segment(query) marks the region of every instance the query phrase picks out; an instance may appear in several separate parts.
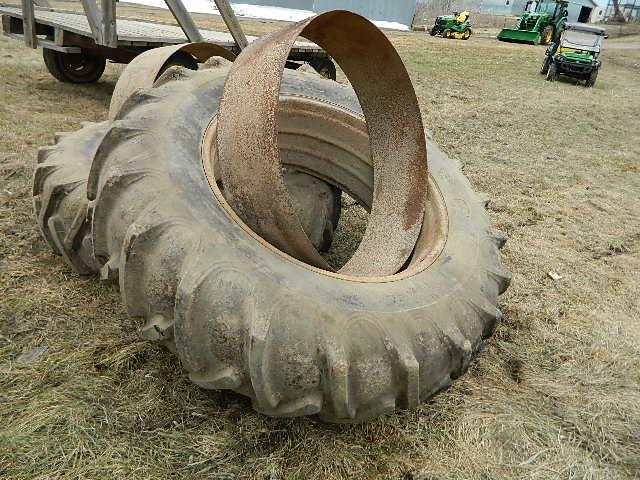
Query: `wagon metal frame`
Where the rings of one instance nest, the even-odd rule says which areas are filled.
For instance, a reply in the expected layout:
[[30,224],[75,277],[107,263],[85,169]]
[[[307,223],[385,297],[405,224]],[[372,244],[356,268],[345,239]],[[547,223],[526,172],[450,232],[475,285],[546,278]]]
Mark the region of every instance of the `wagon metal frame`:
[[[128,63],[139,54],[149,49],[188,42],[210,42],[223,47],[236,54],[257,37],[245,36],[240,25],[227,0],[214,0],[230,33],[198,28],[195,22],[181,0],[164,0],[179,26],[162,24],[145,21],[116,18],[116,0],[100,0],[100,9],[94,0],[80,0],[85,14],[54,10],[46,0],[21,0],[21,7],[0,5],[3,32],[6,36],[23,41],[28,48],[41,48],[65,54],[83,54],[110,60],[117,63]],[[324,50],[314,44],[306,42],[297,42],[289,57],[289,66],[295,68],[302,63],[308,63],[320,72],[335,79],[335,66]]]

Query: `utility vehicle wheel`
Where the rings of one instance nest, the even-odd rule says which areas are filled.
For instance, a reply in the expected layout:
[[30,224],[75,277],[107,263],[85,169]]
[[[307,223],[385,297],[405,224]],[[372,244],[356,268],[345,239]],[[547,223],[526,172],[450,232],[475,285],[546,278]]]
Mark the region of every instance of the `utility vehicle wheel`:
[[556,80],[557,78],[557,67],[555,63],[553,62],[552,61],[548,69],[548,71],[546,76],[546,80],[552,82]]
[[430,30],[430,36],[435,36],[437,33],[437,29],[435,27]]
[[[462,374],[502,317],[495,303],[510,281],[502,266],[499,251],[505,236],[491,229],[484,201],[475,193],[455,162],[448,159],[434,144],[429,144],[429,189],[424,227],[406,270],[386,277],[353,277],[321,270],[289,257],[259,237],[233,212],[216,180],[215,116],[226,76],[222,69],[189,72],[186,79],[163,83],[160,78],[153,89],[140,90],[124,104],[101,143],[89,174],[87,194],[93,205],[90,216],[94,254],[102,265],[103,277],[118,279],[125,305],[132,316],[144,319],[145,330],[165,339],[174,335],[177,353],[193,382],[207,389],[230,389],[250,397],[256,410],[272,416],[320,415],[326,420],[338,422],[359,421],[402,408],[411,408],[444,388]],[[373,176],[367,130],[354,90],[304,73],[287,71],[282,79],[278,126],[282,162],[340,187],[367,209],[372,204]]]
[[548,55],[544,57],[543,63],[540,72],[541,74],[545,75],[548,73],[551,61],[550,57]]
[[451,29],[445,29],[443,32],[443,37],[446,38],[451,38],[452,33]]
[[337,72],[336,67],[334,63],[331,59],[327,58],[314,58],[310,63],[311,67],[313,67],[320,75],[326,79],[334,80],[335,81],[337,77]]
[[594,69],[591,73],[588,79],[586,80],[585,85],[587,87],[591,87],[595,86],[597,79],[598,73],[598,69]]
[[470,38],[471,34],[471,30],[469,29],[465,29],[462,34],[462,38],[463,40],[467,40]]
[[62,82],[75,83],[79,84],[96,82],[102,75],[105,69],[106,63],[104,58],[95,56],[85,53],[67,53],[56,51],[51,49],[43,48],[43,57],[46,67],[53,77]]
[[546,45],[552,42],[552,41],[554,37],[554,30],[553,26],[549,25],[542,31],[540,39],[540,44],[542,45]]

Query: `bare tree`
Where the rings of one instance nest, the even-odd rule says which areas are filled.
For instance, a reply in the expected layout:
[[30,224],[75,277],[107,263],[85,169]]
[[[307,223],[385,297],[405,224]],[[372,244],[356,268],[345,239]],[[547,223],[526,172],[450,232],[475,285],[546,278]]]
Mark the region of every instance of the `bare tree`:
[[612,20],[618,22],[626,22],[626,20],[620,8],[620,0],[612,0],[614,10],[614,14]]

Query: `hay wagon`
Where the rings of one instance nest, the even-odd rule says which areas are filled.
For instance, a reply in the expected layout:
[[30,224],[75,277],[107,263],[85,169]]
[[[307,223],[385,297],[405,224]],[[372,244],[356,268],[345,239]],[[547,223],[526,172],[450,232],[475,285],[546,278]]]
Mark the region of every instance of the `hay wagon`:
[[[198,28],[181,0],[166,0],[166,4],[179,26],[127,19],[116,19],[116,0],[101,0],[99,9],[93,0],[82,0],[83,14],[57,10],[50,7],[46,0],[22,0],[21,6],[0,6],[3,33],[7,36],[23,41],[28,48],[42,48],[45,63],[51,74],[59,80],[74,83],[86,83],[98,81],[103,72],[107,60],[117,63],[128,63],[139,54],[149,49],[188,42],[211,42],[237,53],[256,37],[244,35],[236,18],[226,0],[215,0],[230,33]],[[296,68],[306,62],[325,76],[335,79],[335,66],[325,52],[315,44],[304,42],[297,42],[289,58],[288,67]]]

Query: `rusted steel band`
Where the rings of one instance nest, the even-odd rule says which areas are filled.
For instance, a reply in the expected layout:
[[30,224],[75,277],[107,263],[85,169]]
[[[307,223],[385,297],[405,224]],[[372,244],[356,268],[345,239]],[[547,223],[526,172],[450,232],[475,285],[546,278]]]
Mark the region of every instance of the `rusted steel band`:
[[149,50],[137,56],[129,63],[120,76],[113,92],[109,110],[109,120],[113,120],[124,103],[137,89],[150,88],[158,77],[163,67],[170,57],[179,51],[191,54],[198,62],[203,62],[214,56],[219,56],[231,61],[235,60],[236,56],[230,51],[218,45],[207,42],[197,42],[167,46]]
[[330,268],[308,239],[297,217],[283,179],[278,147],[276,116],[281,79],[287,58],[296,38],[302,36],[316,43],[335,59],[350,80],[357,94],[367,121],[374,172],[374,190],[371,216],[361,244],[341,273],[362,276],[382,276],[397,273],[411,255],[420,231],[424,215],[427,189],[427,158],[424,131],[417,99],[408,74],[397,52],[382,32],[365,18],[347,11],[332,11],[291,25],[263,37],[249,45],[236,59],[227,78],[219,110],[216,141],[218,159],[227,198],[234,210],[251,228],[276,247],[309,264],[329,270]]

